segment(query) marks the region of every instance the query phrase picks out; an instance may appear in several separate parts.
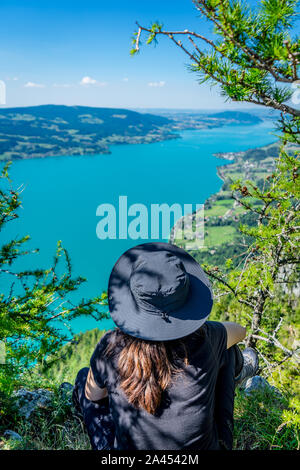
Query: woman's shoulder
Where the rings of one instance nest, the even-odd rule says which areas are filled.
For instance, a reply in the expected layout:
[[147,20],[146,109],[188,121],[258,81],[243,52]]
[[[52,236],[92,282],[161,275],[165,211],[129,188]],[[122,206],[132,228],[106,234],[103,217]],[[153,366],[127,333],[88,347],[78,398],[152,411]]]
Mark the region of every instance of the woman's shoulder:
[[107,330],[101,336],[95,346],[93,355],[96,356],[102,356],[102,354],[107,348],[110,343],[110,340],[112,336],[113,330]]
[[222,322],[216,321],[206,321],[204,325],[203,326],[207,335],[212,337],[215,336],[222,336],[226,335],[226,330]]
[[203,343],[216,343],[223,342],[226,338],[226,330],[224,326],[221,322],[215,321],[206,321],[201,327],[189,336],[185,338],[187,344],[191,346],[198,346]]
[[113,328],[115,329],[107,330],[100,339],[96,346],[94,353],[95,356],[104,358],[105,357],[107,361],[110,358],[117,356],[119,351],[123,344],[120,337],[119,333],[118,328]]
[[113,336],[115,332],[115,329],[109,329],[111,330],[106,330],[105,332],[100,339],[99,343],[100,342],[109,342],[109,341]]

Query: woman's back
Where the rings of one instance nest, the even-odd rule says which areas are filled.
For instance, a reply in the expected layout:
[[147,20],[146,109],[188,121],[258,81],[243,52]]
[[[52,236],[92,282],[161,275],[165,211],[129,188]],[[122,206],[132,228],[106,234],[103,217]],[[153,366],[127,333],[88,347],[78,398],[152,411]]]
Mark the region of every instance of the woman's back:
[[131,248],[122,255],[113,267],[108,284],[108,305],[111,316],[117,328],[104,336],[98,344],[91,359],[91,368],[79,371],[75,385],[74,402],[82,412],[93,449],[111,449],[115,438],[114,449],[164,450],[233,448],[233,412],[236,377],[239,383],[256,372],[259,363],[254,350],[247,352],[245,365],[243,356],[235,344],[245,338],[245,329],[239,325],[207,321],[213,304],[213,295],[209,280],[198,262],[189,254],[175,245],[159,242],[150,242]]
[[[219,449],[218,436],[215,419],[215,393],[218,375],[226,347],[227,336],[225,327],[221,323],[207,321],[198,331],[184,338],[188,359],[188,365],[182,364],[182,372],[175,375],[169,387],[163,392],[160,406],[156,410],[155,414],[151,414],[142,408],[138,408],[130,403],[120,384],[120,378],[118,370],[118,361],[123,345],[114,341],[117,335],[112,331],[106,333],[97,346],[91,359],[91,367],[95,381],[100,388],[107,388],[109,397],[110,407],[116,430],[115,449],[156,449],[171,450],[192,448],[199,449]],[[113,354],[105,354],[108,345]]]

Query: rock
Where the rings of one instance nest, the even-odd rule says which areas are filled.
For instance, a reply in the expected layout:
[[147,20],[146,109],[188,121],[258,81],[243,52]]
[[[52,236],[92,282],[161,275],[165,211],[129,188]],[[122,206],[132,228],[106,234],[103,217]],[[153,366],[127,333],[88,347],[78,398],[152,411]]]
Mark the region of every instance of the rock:
[[244,386],[244,392],[246,395],[250,395],[254,391],[261,390],[259,391],[267,390],[271,391],[281,398],[282,396],[281,392],[275,387],[270,385],[268,381],[264,378],[260,376],[257,375],[252,377],[247,380]]
[[8,439],[18,440],[18,441],[22,440],[22,437],[16,432],[12,430],[5,430],[4,433],[4,437],[6,437]]
[[12,393],[15,399],[16,407],[20,409],[18,411],[21,416],[23,416],[28,419],[33,412],[38,408],[48,408],[52,401],[54,393],[50,391],[45,389],[39,389],[32,391],[27,390],[23,388],[19,390]]

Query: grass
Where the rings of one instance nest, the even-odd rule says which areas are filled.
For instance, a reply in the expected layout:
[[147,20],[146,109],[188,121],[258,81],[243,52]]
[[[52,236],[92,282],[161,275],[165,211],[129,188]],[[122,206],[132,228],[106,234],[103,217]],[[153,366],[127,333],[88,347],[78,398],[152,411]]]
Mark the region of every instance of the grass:
[[[299,442],[300,422],[295,409],[289,408],[288,399],[283,397],[279,398],[270,390],[254,393],[247,398],[242,391],[236,390],[234,420],[234,449],[241,450],[299,450],[300,446]],[[22,440],[18,441],[10,439],[0,438],[0,449],[25,450],[82,450],[91,448],[87,434],[80,419],[72,413],[72,409],[56,394],[50,409],[46,410],[39,409],[28,421],[13,414],[12,423],[6,423],[6,429],[13,429],[22,436]]]
[[[201,240],[196,240],[182,239],[182,231],[178,229],[176,232],[175,241],[176,245],[186,249],[193,250],[198,250],[201,245],[201,250],[215,247],[224,243],[233,243],[235,235],[237,231],[235,227],[231,225],[222,225],[221,227],[217,226],[205,226],[204,245],[200,244]],[[187,238],[191,232],[191,231],[186,229],[184,233]]]
[[223,243],[232,243],[234,239],[234,235],[236,234],[236,228],[230,225],[226,225],[221,227],[215,226],[208,226],[206,231],[205,229],[205,245],[211,247],[222,244]]
[[219,200],[215,201],[212,208],[210,209],[206,209],[205,212],[205,217],[223,216],[227,211],[233,207],[233,200],[231,199],[226,199],[224,200]]
[[226,173],[226,177],[230,177],[232,180],[236,180],[241,178],[243,174],[239,171],[229,171],[227,172]]
[[241,391],[237,391],[235,402],[235,408],[234,415],[235,419],[234,428],[234,448],[240,450],[300,450],[300,423],[299,416],[295,408],[289,407],[287,398],[282,397],[281,399],[276,396],[272,390],[254,392],[250,397],[246,397]]
[[22,436],[22,440],[7,439],[0,437],[0,450],[82,450],[91,448],[88,436],[81,420],[74,414],[73,409],[59,394],[56,388],[54,398],[50,407],[46,409],[37,409],[28,419],[18,416],[17,412],[12,408],[7,410],[0,427],[0,436],[6,428],[13,430]]
[[0,450],[89,450],[91,448],[88,436],[84,429],[83,425],[79,418],[66,420],[63,424],[54,423],[51,418],[41,420],[38,427],[34,428],[30,423],[21,423],[17,432],[23,436],[21,441],[11,439],[7,440],[0,440]]

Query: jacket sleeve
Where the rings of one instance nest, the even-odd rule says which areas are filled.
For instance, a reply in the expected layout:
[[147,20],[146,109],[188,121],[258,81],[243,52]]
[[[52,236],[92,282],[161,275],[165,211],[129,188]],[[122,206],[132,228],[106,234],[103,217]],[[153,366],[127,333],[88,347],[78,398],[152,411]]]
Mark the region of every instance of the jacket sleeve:
[[101,339],[98,343],[91,357],[90,361],[90,365],[96,384],[101,388],[106,388],[107,368],[107,360],[105,356],[105,350],[108,344],[110,332],[107,332]]

